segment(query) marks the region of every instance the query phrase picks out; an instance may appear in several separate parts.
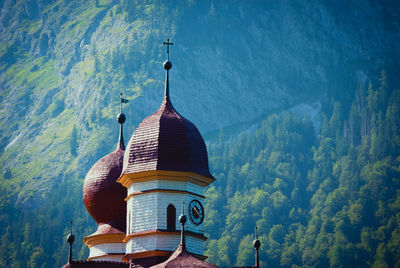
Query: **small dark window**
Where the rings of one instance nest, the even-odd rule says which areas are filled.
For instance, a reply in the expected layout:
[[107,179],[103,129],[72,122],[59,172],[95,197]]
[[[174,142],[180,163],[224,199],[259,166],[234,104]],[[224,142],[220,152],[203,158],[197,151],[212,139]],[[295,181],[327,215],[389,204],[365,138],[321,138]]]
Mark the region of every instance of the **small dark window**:
[[175,209],[174,205],[170,204],[167,208],[167,229],[170,230],[175,230],[176,228],[176,207]]

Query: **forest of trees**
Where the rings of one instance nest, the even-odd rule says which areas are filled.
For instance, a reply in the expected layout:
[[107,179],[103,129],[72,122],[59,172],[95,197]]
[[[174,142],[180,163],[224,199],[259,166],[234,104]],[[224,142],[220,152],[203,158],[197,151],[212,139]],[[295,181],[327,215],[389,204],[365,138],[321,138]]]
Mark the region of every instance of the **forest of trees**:
[[[254,264],[254,251],[251,247],[256,225],[261,242],[260,257],[262,267],[330,267],[400,267],[400,89],[390,84],[383,70],[379,79],[366,85],[361,83],[351,103],[332,99],[323,104],[320,131],[316,132],[311,121],[286,112],[269,115],[256,130],[234,137],[221,131],[218,141],[209,145],[210,167],[217,181],[207,189],[205,229],[208,237],[205,254],[210,262],[223,266]],[[0,184],[0,213],[0,267],[59,267],[67,261],[67,245],[65,241],[69,220],[74,219],[74,233],[78,239],[74,246],[74,258],[86,259],[88,251],[79,239],[93,232],[96,226],[84,208],[81,199],[82,184],[71,185],[70,181],[66,181],[55,188],[50,195],[49,202],[33,211],[14,207],[15,197],[7,195],[7,182]],[[72,136],[71,151],[77,143]]]
[[251,264],[255,258],[251,242],[254,238],[254,227],[258,227],[261,243],[261,261],[264,266],[273,267],[281,266],[286,267],[300,266],[325,267],[398,267],[400,263],[400,89],[389,86],[386,74],[383,70],[379,80],[366,86],[360,83],[352,103],[342,103],[333,99],[326,105],[322,115],[321,131],[316,136],[310,120],[287,113],[269,116],[255,133],[243,135],[238,139],[230,139],[221,135],[218,146],[211,149],[211,161],[217,181],[208,191],[206,229],[210,234],[206,254],[211,262],[223,266]]

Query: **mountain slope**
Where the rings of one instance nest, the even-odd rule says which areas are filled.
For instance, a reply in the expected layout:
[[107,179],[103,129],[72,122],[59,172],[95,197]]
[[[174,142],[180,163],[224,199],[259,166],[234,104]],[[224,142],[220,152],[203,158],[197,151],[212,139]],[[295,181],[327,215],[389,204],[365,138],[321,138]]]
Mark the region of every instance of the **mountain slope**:
[[[141,120],[156,110],[162,99],[164,72],[161,64],[165,59],[165,50],[161,43],[168,37],[175,43],[171,49],[171,98],[177,110],[194,123],[211,144],[218,142],[214,139],[222,128],[226,136],[234,136],[243,131],[252,132],[268,114],[301,107],[322,107],[333,98],[342,103],[345,113],[349,113],[355,89],[377,79],[380,70],[385,68],[391,80],[398,83],[400,8],[396,1],[336,1],[332,3],[319,3],[299,1],[182,1],[178,3],[161,1],[95,0],[91,1],[5,0],[0,2],[0,172],[1,194],[5,197],[2,209],[20,215],[13,219],[2,214],[1,226],[5,228],[20,220],[23,229],[28,218],[39,225],[43,220],[29,213],[39,210],[45,213],[62,192],[61,185],[70,189],[71,196],[59,201],[62,209],[54,211],[53,231],[49,237],[60,235],[55,228],[71,217],[85,214],[81,203],[70,209],[65,208],[80,200],[81,185],[86,172],[99,158],[112,150],[116,144],[118,129],[115,117],[119,111],[118,98],[121,91],[130,101],[124,110],[127,116],[125,131],[127,139]],[[309,111],[318,122],[320,108]],[[91,228],[80,225],[81,231],[87,234]],[[22,241],[26,238],[15,237],[15,241]],[[90,218],[83,221],[89,225]]]
[[[169,4],[158,1],[139,2],[115,1],[90,1],[83,3],[76,1],[3,1],[1,11],[1,93],[1,166],[11,172],[21,204],[29,199],[31,189],[35,188],[44,194],[50,189],[52,183],[69,176],[83,177],[90,165],[113,146],[116,126],[113,120],[117,111],[117,96],[121,90],[131,102],[126,110],[128,133],[147,115],[156,109],[161,100],[163,75],[161,64],[165,57],[160,42],[170,36],[175,43],[170,53],[174,64],[171,76],[172,98],[178,109],[195,123],[203,133],[238,123],[255,120],[275,109],[291,106],[304,101],[318,101],[329,95],[337,95],[338,88],[352,90],[357,80],[369,75],[371,71],[398,62],[391,56],[398,54],[398,6],[353,1],[330,4],[305,4],[300,1],[265,3],[261,1],[222,2],[188,1],[182,4]],[[30,180],[25,186],[21,186],[27,173]],[[15,159],[19,163],[15,166],[10,159]],[[352,94],[340,94],[346,99]],[[375,62],[371,67],[367,62]]]
[[367,90],[359,88],[349,111],[338,101],[326,105],[322,122],[321,131],[317,137],[313,135],[313,128],[310,121],[290,113],[269,116],[255,132],[227,143],[222,136],[218,145],[211,148],[211,161],[217,180],[208,190],[206,204],[207,214],[205,230],[209,231],[206,254],[211,262],[224,267],[249,265],[253,259],[252,240],[256,225],[262,245],[260,252],[262,266],[269,267],[368,267],[396,267],[400,262],[400,220],[400,88],[388,82],[384,71],[379,80],[374,81]]

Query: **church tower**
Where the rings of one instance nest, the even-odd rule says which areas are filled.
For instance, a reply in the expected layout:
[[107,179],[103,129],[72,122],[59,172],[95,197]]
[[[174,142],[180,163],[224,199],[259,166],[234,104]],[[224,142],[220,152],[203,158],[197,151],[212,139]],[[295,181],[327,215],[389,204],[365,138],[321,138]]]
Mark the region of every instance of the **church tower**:
[[[204,208],[204,189],[215,180],[209,171],[207,151],[204,141],[196,126],[186,119],[175,110],[169,97],[169,71],[172,67],[169,57],[169,46],[173,44],[167,38],[167,59],[163,65],[166,72],[164,97],[158,110],[143,120],[133,134],[125,150],[122,125],[126,119],[122,111],[122,104],[129,101],[120,97],[121,113],[117,116],[120,127],[120,136],[116,150],[97,161],[89,171],[83,184],[83,201],[88,211],[98,224],[97,231],[83,239],[90,251],[88,259],[83,261],[72,259],[72,245],[74,241],[71,221],[71,232],[67,239],[69,246],[68,262],[62,268],[128,268],[138,267],[145,268],[194,267],[215,268],[215,265],[205,262],[203,254],[205,237],[203,232]],[[255,266],[247,267],[260,267],[258,252],[261,244],[257,237],[253,244],[256,251]]]
[[167,59],[163,65],[166,73],[164,97],[160,107],[157,111],[142,121],[133,134],[126,148],[122,172],[118,182],[127,188],[126,236],[124,240],[126,251],[124,260],[147,267],[161,262],[167,259],[180,243],[180,226],[178,216],[186,213],[189,219],[185,227],[186,245],[187,251],[203,259],[203,245],[206,238],[203,233],[203,221],[205,213],[203,204],[204,200],[204,188],[215,180],[209,171],[207,152],[204,141],[196,126],[186,119],[175,110],[169,97],[169,70],[173,67],[169,59],[169,46],[173,44],[168,41],[163,44],[167,45]]

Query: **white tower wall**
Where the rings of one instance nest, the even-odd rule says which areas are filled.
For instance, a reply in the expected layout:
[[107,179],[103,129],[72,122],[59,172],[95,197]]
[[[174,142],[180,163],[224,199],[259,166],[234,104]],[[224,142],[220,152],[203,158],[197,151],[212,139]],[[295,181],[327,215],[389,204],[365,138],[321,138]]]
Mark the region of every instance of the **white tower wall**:
[[[203,203],[203,187],[194,184],[189,182],[181,181],[153,180],[144,182],[132,183],[128,188],[127,213],[127,236],[129,239],[126,243],[126,254],[157,250],[174,251],[180,243],[180,234],[181,226],[179,220],[179,215],[183,214],[182,207],[183,203],[188,220],[185,226],[185,230],[191,232],[201,235],[203,234],[203,223],[196,225],[189,219],[188,212],[188,207],[190,202],[195,199]],[[203,241],[199,236],[195,237],[190,235],[186,235],[187,249],[190,252],[201,255],[203,254]],[[177,233],[167,234],[167,208],[171,203],[176,209],[175,224]]]
[[124,256],[125,250],[125,243],[106,243],[104,244],[100,244],[90,247],[89,258],[87,258],[91,260],[102,261],[106,261],[123,262],[122,257]]

